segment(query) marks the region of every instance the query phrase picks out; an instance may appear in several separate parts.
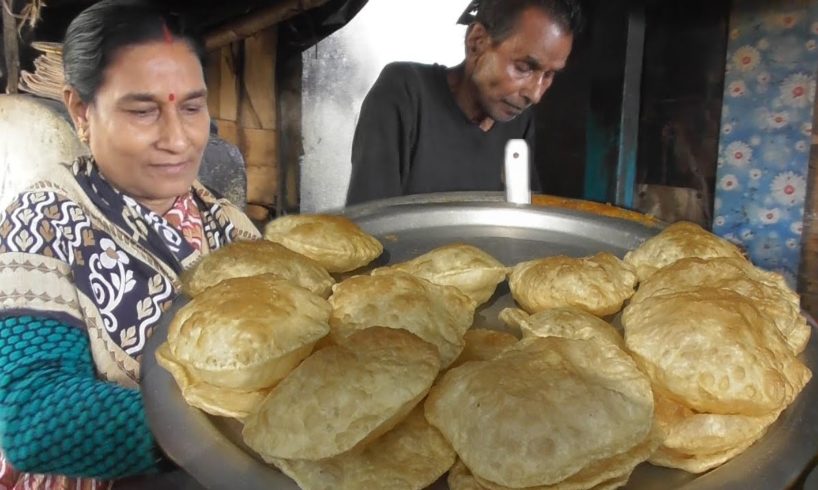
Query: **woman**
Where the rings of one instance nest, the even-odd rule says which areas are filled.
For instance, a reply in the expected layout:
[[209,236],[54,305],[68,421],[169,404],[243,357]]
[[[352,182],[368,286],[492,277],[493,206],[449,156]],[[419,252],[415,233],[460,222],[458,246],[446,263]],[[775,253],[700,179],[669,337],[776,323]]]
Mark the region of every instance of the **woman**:
[[23,191],[0,217],[0,438],[6,461],[23,474],[5,472],[7,488],[109,488],[114,480],[158,471],[162,461],[147,424],[138,387],[140,357],[145,342],[179,290],[178,274],[202,255],[234,240],[258,238],[258,232],[242,213],[226,201],[216,199],[195,180],[208,137],[209,122],[200,46],[175,19],[142,2],[105,0],[83,11],[69,26],[64,43],[65,101],[81,139],[89,145],[91,155]]

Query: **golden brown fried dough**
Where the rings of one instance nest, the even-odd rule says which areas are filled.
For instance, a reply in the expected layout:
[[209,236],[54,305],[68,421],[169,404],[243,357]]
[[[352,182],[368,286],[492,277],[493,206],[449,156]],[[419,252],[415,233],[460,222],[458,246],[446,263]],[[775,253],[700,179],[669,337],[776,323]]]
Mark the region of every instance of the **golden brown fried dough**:
[[614,314],[622,308],[623,302],[633,294],[637,279],[633,269],[610,253],[603,252],[587,258],[575,258],[563,256],[556,256],[520,263],[513,268],[509,278],[509,283],[513,298],[529,313],[536,313],[546,309],[568,306],[580,308],[598,316],[604,316]]
[[716,258],[710,259],[684,258],[658,271],[640,285],[630,303],[637,303],[648,297],[664,294],[685,291],[694,291],[702,287],[727,289],[739,293],[751,300],[756,307],[772,319],[794,353],[799,354],[805,348],[810,336],[810,329],[805,318],[800,312],[800,300],[797,294],[788,287],[782,276],[776,273],[764,271],[754,266],[747,260],[735,258]]
[[463,336],[472,323],[475,307],[474,302],[454,287],[437,285],[409,274],[397,271],[393,273],[374,276],[358,276],[350,278],[336,285],[329,300],[333,308],[331,320],[332,336],[335,340],[344,339],[358,330],[373,326],[383,326],[408,330],[436,346],[440,355],[442,367],[446,367],[457,358],[464,346]]
[[610,343],[552,337],[542,338],[535,337],[521,340],[492,360],[470,362],[447,372],[431,391],[425,405],[427,418],[450,442],[464,463],[480,478],[497,484],[516,488],[555,484],[572,476],[591,464],[633,449],[647,439],[653,424],[653,397],[648,379],[637,368],[633,360],[618,347]]
[[[475,477],[465,465],[459,460],[449,472],[447,482],[449,486],[449,490],[516,490],[510,488],[490,483]],[[570,483],[530,487],[525,487],[517,490],[613,490],[626,484],[630,474],[624,476],[613,478],[597,485],[591,487],[587,486],[575,485]]]
[[763,416],[730,415],[697,413],[668,399],[659,393],[655,393],[656,419],[665,434],[665,438],[659,451],[650,460],[656,464],[678,468],[693,472],[701,472],[716,466],[741,452],[765,434],[770,425],[778,418],[779,410]]
[[617,330],[609,323],[581,309],[572,307],[564,307],[545,310],[530,316],[522,310],[511,308],[506,308],[500,312],[500,319],[508,325],[519,328],[522,332],[523,338],[532,337],[545,337],[554,336],[579,340],[590,339],[594,338],[610,342],[624,349],[624,340]]
[[[661,441],[661,433],[655,428],[643,442],[629,450],[606,459],[594,462],[568,478],[552,485],[544,485],[533,487],[525,487],[525,490],[592,490],[613,489],[624,485],[637,465],[645,461],[655,452]],[[474,480],[487,490],[507,490],[508,487],[504,487],[483,479],[477,476],[471,475]]]
[[359,226],[344,216],[316,214],[300,214],[280,217],[268,223],[264,229],[264,238],[282,245],[314,260],[333,273],[347,272],[363,267],[381,255],[383,251],[382,245],[377,239],[363,231]]
[[286,378],[275,387],[254,413],[247,417],[242,435],[246,444],[269,462],[279,459],[317,460],[334,457],[354,449],[359,449],[394,427],[422,400],[431,386],[440,368],[438,356],[433,346],[405,330],[374,327],[354,333],[340,345],[325,347],[306,359]]
[[212,415],[242,419],[251,413],[261,402],[270,390],[245,391],[222,388],[214,386],[204,382],[192,379],[182,365],[175,361],[169,350],[168,344],[164,343],[156,351],[157,363],[171,373],[177,384],[185,401],[191,406],[198,408]]
[[635,268],[640,281],[644,281],[658,270],[673,263],[678,260],[689,257],[707,258],[728,257],[743,259],[744,256],[738,247],[728,241],[709,232],[693,222],[680,221],[669,226],[660,233],[644,242],[640,247],[627,253],[624,258],[626,262]]
[[649,462],[654,465],[680,469],[692,473],[702,473],[708,470],[719,466],[740,454],[754,444],[755,440],[750,440],[728,450],[712,454],[696,454],[694,455],[679,453],[662,446],[650,457]]
[[191,269],[182,276],[185,294],[191,297],[199,294],[206,289],[226,279],[271,273],[288,280],[324,298],[328,297],[335,282],[326,270],[313,260],[292,251],[278,244],[263,240],[235,242],[219,249],[204,257]]
[[433,250],[408,261],[372,270],[373,275],[399,270],[427,280],[435,284],[451,286],[455,287],[473,299],[478,306],[489,300],[493,294],[498,284],[506,279],[507,269],[503,264],[484,251],[474,246],[463,244],[450,244]]
[[448,490],[485,490],[485,488],[477,481],[469,470],[461,460],[458,459],[454,465],[449,471],[447,477]]
[[424,416],[422,405],[418,405],[405,420],[361,451],[351,451],[335,457],[318,461],[274,459],[273,463],[296,482],[302,490],[352,490],[385,488],[394,489],[421,490],[432,484],[450,468],[456,459],[455,452],[438,430],[428,424]]
[[316,342],[329,332],[328,318],[332,309],[326,300],[290,282],[271,275],[260,275],[226,280],[196,296],[178,311],[169,326],[167,340],[169,355],[186,370],[192,378],[217,387],[243,391],[253,391],[268,388],[284,377],[303,359],[308,356]]
[[486,329],[469,329],[464,336],[465,346],[463,350],[456,360],[451,364],[450,369],[470,361],[482,361],[492,359],[508,347],[517,343],[518,338],[509,333]]
[[757,309],[752,301],[734,291],[712,288],[701,288],[697,290],[650,297],[628,306],[622,316],[627,347],[658,389],[671,399],[698,412],[720,414],[766,415],[788,405],[811,377],[809,369],[795,357],[772,319]]

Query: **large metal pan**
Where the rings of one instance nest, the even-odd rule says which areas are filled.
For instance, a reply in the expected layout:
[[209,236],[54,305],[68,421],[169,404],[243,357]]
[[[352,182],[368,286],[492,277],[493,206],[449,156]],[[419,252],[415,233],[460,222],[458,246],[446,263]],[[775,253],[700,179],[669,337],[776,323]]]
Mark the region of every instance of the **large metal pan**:
[[[511,205],[501,202],[501,195],[446,194],[388,200],[347,209],[344,213],[384,243],[385,252],[374,266],[406,260],[438,246],[453,242],[464,242],[479,246],[508,265],[524,260],[556,254],[583,256],[606,250],[620,256],[660,230],[646,220],[615,217],[562,208]],[[172,377],[155,363],[154,350],[166,337],[167,323],[185,300],[181,297],[164,316],[163,322],[147,344],[142,363],[142,387],[148,420],[159,443],[168,455],[205,486],[212,489],[243,490],[267,489],[298,490],[294,482],[263,462],[241,443],[239,424],[235,421],[209,416],[185,403]],[[818,451],[818,384],[813,380],[771,428],[766,436],[745,452],[717,469],[700,476],[644,464],[637,468],[626,488],[644,490],[709,490],[786,489],[795,481]],[[496,317],[501,309],[513,305],[507,286],[501,285],[491,302],[476,314],[476,326],[503,329]],[[813,372],[818,372],[818,334],[813,323],[813,337],[802,356]],[[445,489],[445,481],[440,481],[431,488]]]

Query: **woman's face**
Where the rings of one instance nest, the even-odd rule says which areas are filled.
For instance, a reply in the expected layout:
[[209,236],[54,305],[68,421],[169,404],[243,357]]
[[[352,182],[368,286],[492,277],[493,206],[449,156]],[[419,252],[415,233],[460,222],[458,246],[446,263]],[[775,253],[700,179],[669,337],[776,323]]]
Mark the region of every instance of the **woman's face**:
[[163,42],[159,41],[121,48],[105,71],[102,83],[92,103],[88,105],[81,103],[75,93],[69,96],[69,108],[77,123],[87,126],[90,150],[103,176],[118,189],[159,214],[168,210],[177,196],[186,193],[197,175],[209,134],[209,116],[206,101],[206,88],[200,61],[185,41]]

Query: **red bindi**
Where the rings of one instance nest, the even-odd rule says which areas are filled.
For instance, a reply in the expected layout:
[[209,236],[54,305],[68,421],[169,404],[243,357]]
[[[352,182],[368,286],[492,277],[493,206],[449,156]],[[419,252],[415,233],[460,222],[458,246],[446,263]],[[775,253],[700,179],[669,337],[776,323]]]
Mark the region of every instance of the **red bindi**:
[[171,102],[173,102],[175,99],[175,95],[174,93],[170,93],[168,96],[168,100]]
[[164,38],[164,41],[169,44],[173,43],[173,36],[169,29],[167,25],[163,23],[162,25],[162,29]]

